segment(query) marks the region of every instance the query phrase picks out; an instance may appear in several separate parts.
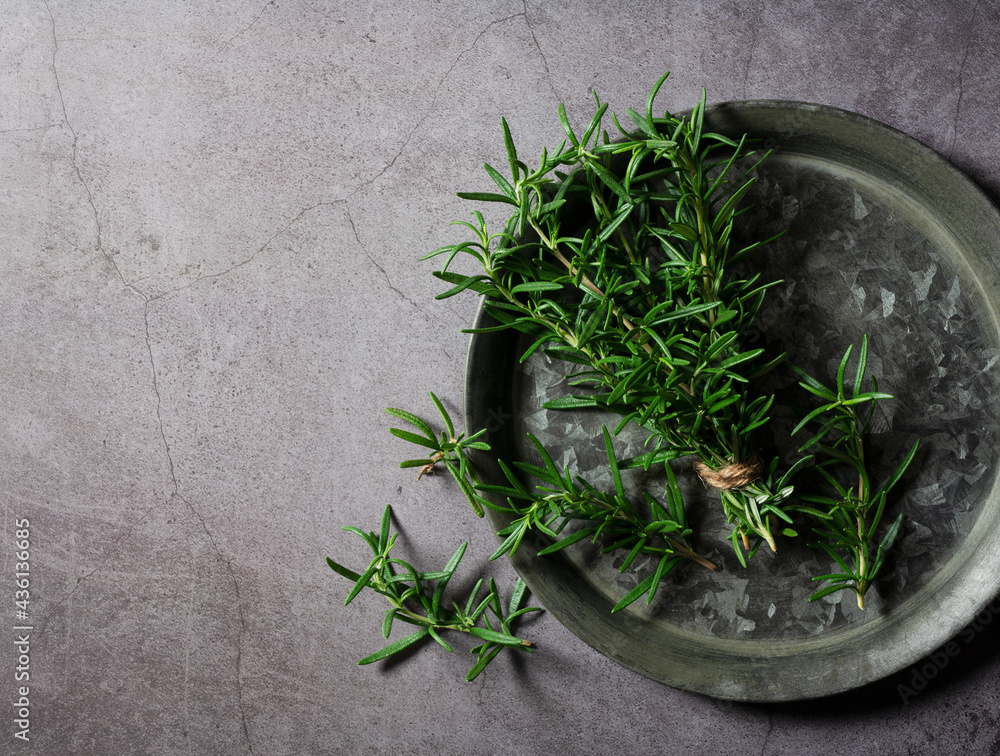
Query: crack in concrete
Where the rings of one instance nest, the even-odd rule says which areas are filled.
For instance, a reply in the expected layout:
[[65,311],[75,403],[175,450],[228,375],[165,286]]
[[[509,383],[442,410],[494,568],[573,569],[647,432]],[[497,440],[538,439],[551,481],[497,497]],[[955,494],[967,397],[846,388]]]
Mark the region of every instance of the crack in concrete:
[[[191,287],[203,281],[221,278],[249,264],[278,238],[287,232],[307,214],[319,208],[344,203],[353,231],[360,244],[360,239],[348,206],[346,200],[319,202],[302,209],[283,226],[269,237],[253,254],[221,271],[203,276],[199,275],[196,280],[152,296],[142,295],[144,299],[144,316],[145,338],[153,380],[153,387],[156,398],[156,413],[160,432],[168,462],[170,478],[174,489],[173,493],[198,521],[215,554],[225,565],[231,581],[235,595],[240,628],[236,643],[236,670],[235,677],[242,732],[250,754],[256,753],[250,736],[249,719],[245,701],[243,668],[244,662],[244,641],[247,630],[247,620],[238,579],[231,561],[225,558],[204,517],[192,503],[180,493],[171,448],[166,434],[161,411],[162,400],[149,325],[149,306],[152,302]],[[385,272],[365,251],[366,256],[388,277]],[[391,288],[409,301],[404,294],[390,284]]]
[[175,495],[198,521],[214,552],[225,565],[236,595],[236,603],[240,625],[236,651],[236,684],[242,732],[250,753],[255,753],[250,735],[249,720],[245,702],[243,678],[243,663],[244,640],[247,630],[247,621],[238,580],[231,562],[224,557],[203,515],[180,492],[171,450],[163,422],[161,408],[161,396],[149,325],[149,306],[152,302],[191,287],[205,280],[220,278],[250,263],[278,238],[287,232],[307,214],[319,208],[343,204],[354,236],[368,260],[381,272],[391,290],[422,313],[422,308],[392,284],[387,272],[369,253],[362,242],[347,198],[339,200],[318,202],[302,209],[281,228],[274,233],[250,256],[217,273],[197,277],[194,281],[155,295],[147,296],[138,291],[144,300],[144,317],[145,339],[151,367],[154,393],[156,397],[156,412],[160,432],[168,462],[170,477]]
[[244,611],[242,598],[237,579],[231,563],[227,561],[226,565],[233,583],[236,594],[240,625],[240,630],[237,641],[236,675],[237,697],[243,734],[250,754],[254,754],[253,744],[250,736],[248,720],[244,696],[243,665],[243,649],[247,628],[246,616]]
[[179,492],[175,492],[175,496],[182,502],[194,518],[198,521],[216,556],[225,566],[233,587],[236,598],[236,605],[240,627],[236,642],[236,667],[235,678],[242,731],[248,747],[250,754],[254,754],[254,748],[250,737],[248,719],[244,699],[243,666],[243,653],[244,639],[247,629],[247,623],[239,583],[231,561],[225,558],[204,517],[193,504]]
[[51,64],[58,97],[63,116],[63,123],[72,135],[72,165],[77,178],[84,189],[93,215],[97,234],[96,247],[98,251],[103,251],[102,242],[102,227],[94,199],[88,183],[82,174],[78,159],[78,134],[70,122],[66,105],[61,86],[58,68],[56,61],[59,49],[55,20],[47,0],[43,0],[46,9],[50,20],[53,45],[52,59]]
[[[225,558],[203,515],[181,492],[171,446],[165,427],[162,408],[163,401],[150,324],[150,305],[157,300],[191,287],[205,280],[221,278],[249,264],[278,238],[287,232],[308,213],[321,207],[344,203],[353,233],[366,257],[381,273],[391,290],[422,313],[422,308],[392,284],[387,272],[371,255],[363,245],[347,200],[372,184],[391,169],[403,154],[414,135],[433,113],[433,105],[441,88],[465,54],[471,51],[491,28],[520,16],[524,17],[548,74],[548,65],[528,20],[526,2],[523,12],[492,21],[476,36],[471,45],[460,53],[435,86],[427,113],[408,134],[394,157],[372,178],[359,185],[343,199],[320,202],[302,209],[283,226],[268,238],[254,253],[219,272],[203,276],[199,274],[194,281],[154,294],[145,292],[128,280],[104,244],[104,230],[92,190],[82,171],[79,158],[79,135],[70,120],[60,81],[57,60],[59,48],[55,19],[47,0],[43,0],[50,20],[53,44],[52,69],[64,123],[30,129],[8,129],[0,133],[41,130],[64,125],[72,136],[72,167],[77,179],[84,190],[96,229],[95,249],[110,265],[121,284],[142,299],[144,340],[149,360],[158,428],[167,461],[172,493],[199,523],[215,555],[226,567],[236,598],[236,607],[240,626],[236,644],[236,665],[235,678],[242,733],[250,753],[255,753],[251,737],[244,688],[244,646],[247,629],[247,620],[238,579],[231,561]],[[104,568],[110,558],[110,554],[99,566],[77,580],[76,584],[56,605],[69,601],[83,582]],[[270,0],[247,27],[226,42],[225,47],[248,32],[276,2]],[[135,527],[145,520],[155,508],[151,508],[112,543],[109,554],[115,551],[121,541],[129,536]]]
[[[150,298],[135,286],[127,281],[114,259],[103,247],[103,229],[98,210],[91,189],[81,170],[78,154],[79,137],[69,118],[68,111],[62,89],[57,62],[59,46],[55,19],[47,0],[43,0],[50,21],[53,46],[51,65],[57,93],[63,116],[63,123],[72,136],[72,166],[77,179],[84,190],[92,213],[96,230],[95,251],[102,255],[112,267],[124,287],[141,297],[144,303],[145,340],[150,359],[153,378],[153,386],[157,401],[156,411],[161,435],[165,445],[171,478],[175,493],[178,489],[170,447],[166,440],[160,409],[161,400],[158,386],[156,369],[149,337],[148,308]],[[57,605],[68,599],[82,582],[103,568],[107,558],[102,564],[78,580],[73,589]],[[121,539],[130,533],[133,527],[148,516],[148,512],[112,544],[112,552]]]
[[975,19],[978,12],[981,0],[977,1],[973,8],[972,14],[967,28],[970,30],[966,38],[965,50],[959,67],[958,78],[958,92],[955,113],[952,125],[952,140],[946,157],[950,159],[953,153],[957,140],[958,128],[964,92],[964,75],[968,58],[972,49],[971,38],[975,31]]
[[761,748],[760,756],[765,756],[768,742],[774,730],[774,717],[773,713],[769,713],[768,718],[768,729],[764,737]]
[[47,131],[53,128],[57,128],[64,124],[55,123],[42,126],[32,127],[18,127],[6,129],[0,129],[0,135],[19,133],[28,133],[42,131]]
[[[183,712],[185,722],[190,721],[190,684],[189,679],[191,668],[191,648],[195,638],[194,615],[194,609],[197,592],[198,576],[197,570],[192,569],[190,584],[187,600],[186,613],[183,676]],[[192,754],[192,744],[189,734],[189,730],[185,728],[182,733],[188,748],[187,749],[188,754]],[[192,554],[192,564],[195,561]]]
[[314,13],[328,18],[334,18],[338,24],[345,24],[347,20],[341,19],[337,19],[333,14],[323,11],[316,9],[311,3],[307,2],[303,2],[304,6]]
[[526,10],[522,12],[492,21],[477,35],[470,46],[458,54],[446,72],[442,75],[430,96],[427,112],[414,126],[407,135],[399,149],[389,162],[373,177],[363,182],[348,195],[347,199],[358,193],[366,187],[373,184],[394,166],[396,162],[402,155],[415,134],[430,117],[433,112],[433,106],[437,98],[438,93],[445,82],[457,66],[463,56],[475,48],[481,38],[494,26],[522,16],[526,16]]
[[[156,398],[156,414],[161,439],[164,446],[173,492],[199,522],[215,554],[226,566],[235,591],[240,630],[237,640],[235,677],[242,732],[250,753],[254,754],[244,700],[243,679],[243,647],[247,626],[240,588],[231,562],[225,558],[201,513],[180,492],[171,447],[166,435],[162,414],[162,398],[150,331],[149,316],[150,303],[166,295],[170,291],[155,295],[148,295],[127,280],[114,259],[104,248],[103,229],[92,191],[81,170],[78,157],[79,137],[69,118],[57,67],[58,43],[55,19],[47,0],[43,0],[51,23],[53,45],[52,70],[65,126],[72,136],[72,164],[76,177],[85,190],[96,228],[96,250],[109,262],[124,287],[138,295],[143,301],[144,338],[150,363],[154,394]],[[221,276],[249,263],[311,208],[306,208],[275,234],[256,252],[248,258],[208,278]],[[68,601],[85,580],[104,568],[110,555],[99,566],[80,578],[68,594],[54,605]],[[118,543],[149,515],[151,508],[112,544],[109,554],[117,548]],[[276,4],[271,0],[250,26],[241,33],[245,33],[261,17],[268,6]]]
[[523,16],[525,23],[530,34],[535,47],[541,58],[549,86],[553,93],[558,99],[562,99],[559,94],[554,85],[552,74],[548,64],[547,57],[545,56],[530,20],[528,12],[527,0],[522,0],[523,12],[517,15]]
[[227,48],[236,40],[251,30],[261,18],[268,8],[272,6],[277,7],[276,0],[269,0],[249,25],[234,35],[221,46],[220,51],[213,60],[218,57],[218,54],[221,54],[221,50]]
[[173,486],[174,493],[179,495],[179,487],[175,472],[175,468],[170,445],[166,435],[161,411],[162,399],[159,388],[157,369],[152,347],[149,323],[149,309],[150,299],[146,297],[144,305],[143,315],[145,334],[145,342],[150,362],[153,389],[156,400],[156,413],[161,439],[163,443],[168,464],[169,475]]
[[754,7],[753,17],[749,24],[751,31],[750,43],[747,57],[744,67],[742,86],[744,100],[748,95],[748,82],[754,55],[759,46],[759,36],[758,29],[763,13],[763,3],[756,3]]
[[58,55],[59,47],[54,16],[47,0],[43,0],[50,20],[53,46],[51,65],[57,92],[63,116],[63,123],[68,129],[73,137],[72,152],[72,163],[78,179],[86,191],[90,204],[95,216],[98,234],[98,246],[100,246],[101,227],[90,189],[80,170],[77,158],[78,146],[78,136],[69,119],[65,101],[63,94],[56,60]]
[[119,279],[126,288],[137,294],[145,300],[146,296],[132,284],[126,281],[113,256],[104,249],[103,242],[103,228],[98,210],[90,187],[81,170],[78,157],[79,136],[70,121],[62,89],[56,60],[59,48],[55,19],[47,0],[43,0],[51,23],[53,49],[51,65],[57,93],[63,116],[63,123],[72,135],[72,157],[71,162],[77,179],[82,186],[86,194],[88,203],[92,212],[96,230],[95,250],[102,255],[112,267]]
[[162,298],[174,293],[180,292],[190,288],[204,281],[221,278],[251,263],[262,253],[279,237],[283,235],[306,214],[321,207],[331,206],[347,200],[336,200],[334,201],[322,201],[302,209],[281,228],[270,236],[257,250],[247,257],[218,272],[203,275],[199,272],[194,280],[179,286],[170,289],[150,297],[150,301]]
[[394,286],[385,268],[370,254],[362,241],[358,230],[351,212],[349,203],[345,199],[344,203],[349,223],[360,248],[369,261],[375,266],[385,279],[388,286],[394,292],[401,298],[429,318],[419,305],[408,297],[401,290]]

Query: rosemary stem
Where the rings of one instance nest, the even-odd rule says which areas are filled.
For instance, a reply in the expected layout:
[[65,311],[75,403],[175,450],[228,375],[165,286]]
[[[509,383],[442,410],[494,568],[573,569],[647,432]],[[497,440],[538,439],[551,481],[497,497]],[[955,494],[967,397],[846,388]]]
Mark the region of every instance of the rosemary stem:
[[[394,598],[390,598],[390,602],[397,609],[398,613],[407,617],[418,623],[437,630],[449,630],[470,633],[470,628],[474,625],[454,624],[455,623],[447,624],[439,623],[430,618],[407,609],[402,602]],[[530,641],[525,640],[521,640],[520,645],[529,647],[533,645]],[[379,584],[382,581],[374,581]]]
[[859,475],[858,490],[859,508],[856,518],[859,543],[858,550],[858,572],[860,579],[856,584],[859,608],[864,609],[864,595],[867,589],[865,576],[867,571],[867,543],[865,531],[865,526],[869,495],[865,471],[865,461],[863,435],[860,426],[860,419],[856,411],[852,410],[853,428],[853,441],[855,448],[855,454],[859,464]]
[[[574,277],[578,271],[563,254],[556,244],[551,241],[538,225],[534,218],[529,218],[531,226],[539,236],[545,246],[568,271]],[[581,284],[603,299],[607,299],[606,294],[584,273],[581,277]],[[621,319],[626,329],[631,332],[636,328],[635,324],[610,300],[613,313]],[[647,353],[652,354],[652,348],[647,341],[640,341]]]
[[[711,302],[717,301],[713,283],[713,272],[709,255],[710,245],[707,231],[706,214],[707,209],[699,190],[700,186],[699,175],[691,156],[683,151],[680,155],[680,161],[683,167],[687,172],[693,190],[695,212],[698,226],[697,230],[700,247],[700,261],[705,271],[702,277],[702,283],[706,301]],[[714,310],[709,310],[707,315],[710,327],[714,328],[716,317]]]
[[700,555],[691,548],[673,538],[668,536],[666,539],[674,550],[689,559],[713,571],[718,567],[711,561]]
[[[671,550],[713,571],[718,568],[715,564],[698,553],[685,543],[668,535],[663,535],[664,541],[668,543]],[[609,503],[590,496],[584,496],[584,502],[598,507],[612,513],[612,516],[626,521],[639,528],[643,528],[647,523],[637,516]],[[549,501],[564,497],[556,495],[545,496],[545,501]],[[647,550],[652,553],[667,553],[666,550],[651,548]]]

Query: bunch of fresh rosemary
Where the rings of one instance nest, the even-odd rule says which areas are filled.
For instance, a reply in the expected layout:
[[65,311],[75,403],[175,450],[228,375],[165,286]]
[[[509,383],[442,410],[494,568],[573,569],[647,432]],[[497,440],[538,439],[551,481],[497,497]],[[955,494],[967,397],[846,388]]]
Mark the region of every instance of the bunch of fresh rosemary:
[[[666,75],[650,91],[644,114],[626,110],[636,129],[628,132],[611,116],[622,138],[613,142],[601,125],[608,106],[600,103],[586,130],[578,138],[560,105],[560,121],[567,138],[552,154],[545,150],[535,171],[520,161],[505,120],[502,125],[511,179],[489,165],[484,166],[500,193],[461,193],[467,199],[508,204],[514,208],[503,232],[490,234],[481,213],[475,212],[474,239],[437,249],[427,257],[443,255],[446,262],[436,275],[454,286],[442,298],[470,288],[486,298],[486,310],[505,328],[515,328],[536,337],[521,359],[544,347],[553,356],[581,366],[569,381],[589,392],[546,404],[550,408],[599,407],[622,416],[615,433],[631,421],[651,432],[652,450],[629,464],[646,466],[694,454],[701,479],[721,491],[721,502],[733,527],[731,539],[741,562],[764,540],[776,551],[776,526],[790,536],[791,512],[802,507],[790,502],[786,477],[769,480],[756,453],[755,432],[768,422],[773,396],[755,396],[747,387],[782,358],[764,359],[762,349],[743,350],[741,343],[773,282],[761,282],[759,275],[734,276],[735,266],[764,242],[732,250],[733,227],[742,199],[754,184],[753,169],[765,156],[755,157],[746,137],[738,141],[704,130],[705,96],[688,116],[654,116],[653,103]],[[460,252],[474,257],[483,271],[465,276],[448,270]]]
[[[401,464],[428,472],[442,462],[479,516],[487,506],[513,517],[492,560],[516,550],[530,530],[537,530],[552,538],[542,556],[587,539],[603,539],[604,552],[627,549],[623,571],[641,554],[657,556],[656,568],[615,606],[618,611],[644,595],[650,603],[665,574],[685,560],[715,566],[696,552],[671,460],[693,456],[696,475],[716,490],[732,530],[729,538],[741,565],[765,542],[776,552],[778,532],[794,537],[793,514],[809,516],[818,545],[843,571],[814,578],[830,583],[809,598],[816,599],[843,588],[855,591],[860,606],[900,529],[902,514],[893,521],[871,556],[888,496],[916,455],[916,443],[883,486],[873,488],[865,459],[865,437],[875,403],[890,395],[863,390],[869,345],[863,340],[850,393],[843,382],[853,349],[842,358],[834,389],[796,368],[801,386],[821,400],[792,433],[811,427],[812,434],[789,464],[776,456],[765,466],[758,456],[756,434],[768,421],[775,396],[755,395],[751,382],[776,367],[783,357],[741,347],[772,283],[746,271],[750,257],[765,241],[732,249],[734,224],[761,160],[744,137],[738,141],[705,130],[705,93],[690,114],[655,116],[652,107],[666,74],[650,90],[644,113],[625,110],[635,129],[627,130],[611,115],[620,136],[613,141],[602,126],[608,107],[595,97],[597,110],[579,137],[559,105],[559,120],[567,139],[551,154],[546,149],[534,171],[519,159],[507,122],[501,121],[510,178],[486,163],[485,169],[499,191],[460,193],[466,199],[508,205],[513,209],[502,231],[491,233],[481,212],[473,211],[472,239],[443,247],[426,256],[446,258],[436,276],[452,285],[439,299],[470,289],[480,295],[497,324],[477,331],[515,329],[533,337],[521,360],[540,350],[579,367],[567,377],[579,392],[544,405],[552,409],[599,408],[621,416],[615,432],[602,432],[615,491],[604,491],[554,464],[548,451],[532,436],[542,464],[499,460],[507,485],[482,485],[466,453],[489,450],[481,434],[460,435],[438,398],[430,394],[446,426],[439,436],[417,415],[392,407],[387,411],[416,429],[391,428],[392,433],[431,452]],[[441,610],[442,591],[464,552],[464,544],[441,573],[421,573],[403,561],[389,558],[388,507],[378,535],[348,527],[367,541],[375,557],[361,575],[328,560],[332,569],[354,581],[348,603],[366,586],[390,600],[383,629],[386,638],[395,617],[421,629],[360,662],[365,663],[393,654],[429,635],[450,650],[439,632],[460,629],[483,639],[470,680],[505,646],[531,650],[510,631],[525,589],[518,580],[506,617],[492,581],[487,599],[475,606],[479,583],[463,609]],[[641,508],[627,498],[619,469],[663,464],[667,504],[645,494]],[[612,438],[631,422],[649,432],[650,451],[629,460],[618,460]],[[793,496],[792,479],[807,466],[816,469],[833,493]],[[448,269],[458,254],[474,257],[482,272],[467,276]],[[476,626],[489,610],[499,625]],[[845,483],[845,472],[858,477],[856,487]],[[523,481],[525,475],[539,481],[532,490]],[[501,507],[483,493],[507,500]]]

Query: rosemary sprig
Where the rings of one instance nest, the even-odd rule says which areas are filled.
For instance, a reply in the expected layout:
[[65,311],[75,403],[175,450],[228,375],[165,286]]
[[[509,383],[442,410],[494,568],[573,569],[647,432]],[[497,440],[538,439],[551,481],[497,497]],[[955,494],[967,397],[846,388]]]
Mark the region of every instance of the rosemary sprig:
[[[496,559],[507,553],[514,553],[528,532],[538,530],[555,541],[537,552],[539,556],[551,554],[588,538],[595,542],[600,538],[606,544],[600,553],[605,554],[620,550],[629,550],[619,570],[624,573],[641,553],[659,559],[655,570],[614,606],[613,612],[624,608],[642,596],[647,595],[647,604],[651,603],[663,576],[687,559],[714,570],[717,566],[693,550],[689,541],[692,531],[688,524],[680,490],[672,470],[667,466],[667,507],[648,494],[643,496],[651,516],[641,515],[626,496],[609,432],[604,427],[603,436],[615,490],[613,494],[602,492],[579,476],[573,477],[568,469],[561,473],[542,444],[533,436],[529,436],[543,461],[543,467],[518,461],[513,464],[518,470],[541,481],[531,492],[514,471],[501,461],[501,466],[509,482],[509,486],[479,485],[479,490],[492,492],[506,497],[516,518],[496,535],[504,539],[490,559]],[[562,532],[572,520],[588,523],[561,538]]]
[[[443,268],[434,274],[453,286],[438,299],[469,289],[486,298],[486,309],[500,323],[496,328],[514,328],[536,337],[522,356],[523,361],[541,347],[551,355],[582,366],[569,381],[590,391],[545,404],[549,409],[595,407],[616,411],[622,418],[616,433],[631,421],[651,432],[652,450],[628,464],[647,467],[692,454],[700,460],[704,478],[724,491],[723,507],[734,528],[731,540],[742,563],[762,540],[776,551],[774,521],[790,522],[787,487],[771,490],[755,457],[755,432],[768,422],[773,397],[754,397],[747,386],[782,359],[763,360],[763,349],[743,350],[739,338],[749,329],[772,282],[733,275],[733,266],[763,243],[729,249],[740,202],[755,182],[750,174],[763,157],[747,169],[736,168],[754,155],[745,137],[737,141],[704,130],[705,93],[690,115],[653,117],[653,103],[666,75],[651,89],[644,114],[626,110],[637,130],[628,132],[611,116],[622,137],[613,143],[601,124],[608,107],[595,96],[597,111],[579,138],[560,105],[558,118],[567,138],[555,152],[544,151],[534,172],[519,159],[506,121],[502,121],[510,180],[487,163],[484,168],[500,192],[459,193],[466,199],[507,204],[514,208],[502,233],[490,233],[481,213],[473,211],[474,223],[460,222],[473,232],[474,239],[437,249],[426,257],[445,256]],[[448,270],[459,253],[473,256],[483,273],[467,276]]]
[[[604,531],[611,531],[621,535],[629,531],[629,540],[658,535],[677,534],[664,539],[670,544],[668,549],[653,549],[646,553],[676,552],[714,570],[714,565],[696,554],[685,541],[691,534],[677,481],[671,469],[667,477],[667,494],[669,510],[647,494],[644,498],[651,507],[653,518],[648,520],[639,514],[626,497],[609,430],[604,426],[602,432],[615,489],[614,495],[602,492],[579,476],[572,476],[568,468],[560,473],[546,449],[533,435],[528,435],[543,461],[543,467],[516,460],[513,465],[523,472],[542,481],[536,488],[536,492],[531,492],[502,460],[501,465],[510,484],[508,487],[480,485],[478,489],[506,495],[515,512],[523,516],[515,523],[497,535],[509,536],[491,559],[517,547],[526,532],[534,527],[557,539],[560,531],[552,529],[553,523],[560,521],[559,529],[570,519],[596,521],[595,525],[585,530],[596,537]],[[565,539],[544,549],[544,553],[551,553],[569,545]],[[529,508],[518,508],[514,500],[531,501]],[[585,537],[577,530],[572,537],[576,541]]]
[[469,463],[466,453],[467,449],[489,450],[489,445],[479,440],[486,432],[485,428],[467,438],[464,433],[456,434],[454,422],[439,399],[431,391],[430,396],[446,426],[439,436],[433,431],[428,423],[412,413],[398,408],[387,408],[386,412],[414,426],[420,433],[397,428],[389,428],[392,434],[409,442],[432,450],[432,454],[423,458],[406,460],[399,464],[401,468],[419,467],[418,480],[424,475],[434,473],[437,463],[442,463],[460,487],[477,516],[482,517],[484,513],[483,505],[490,506],[489,502],[476,494],[474,487],[478,480],[475,470]]
[[388,639],[395,620],[416,626],[418,630],[359,660],[358,665],[370,664],[398,653],[429,636],[451,653],[454,649],[441,637],[445,631],[457,631],[469,634],[484,642],[470,650],[477,658],[466,677],[467,682],[475,679],[504,648],[533,652],[532,644],[513,635],[513,624],[522,614],[541,610],[536,607],[520,607],[526,592],[525,583],[518,578],[505,612],[494,580],[490,579],[485,598],[479,599],[484,580],[478,581],[462,606],[452,600],[450,609],[443,602],[444,591],[466,551],[467,543],[462,543],[442,570],[437,572],[421,572],[402,559],[389,557],[389,553],[396,541],[396,534],[390,534],[391,506],[384,509],[379,533],[363,531],[351,525],[342,528],[361,537],[371,549],[373,557],[366,569],[359,574],[327,557],[327,564],[336,572],[354,583],[345,601],[345,607],[366,588],[384,596],[390,604],[382,623],[383,638]]
[[[466,457],[469,449],[489,451],[490,447],[486,442],[456,443],[446,450],[452,473],[470,500],[512,517],[511,523],[497,533],[502,541],[490,560],[515,552],[527,534],[535,529],[555,541],[537,553],[542,556],[556,552],[590,537],[595,541],[600,537],[606,544],[601,553],[609,553],[622,549],[630,551],[619,571],[628,569],[640,553],[659,558],[657,569],[641,583],[642,591],[629,593],[612,611],[617,611],[644,595],[651,602],[664,575],[680,563],[690,560],[714,570],[717,566],[695,551],[690,542],[692,532],[688,524],[681,493],[674,472],[667,466],[666,507],[647,493],[643,497],[651,516],[641,514],[626,497],[618,461],[615,454],[611,434],[604,427],[603,438],[615,489],[613,494],[602,492],[579,476],[573,477],[568,469],[560,473],[544,446],[533,436],[528,434],[544,464],[540,466],[516,460],[509,464],[501,459],[497,460],[508,481],[506,486],[480,483],[474,467]],[[427,422],[409,412],[392,408],[393,414],[422,429],[423,436],[391,428],[396,437],[427,447],[437,437]],[[455,425],[441,402],[430,394],[447,427],[447,436],[463,440],[464,434],[456,434]],[[570,521],[587,521],[586,526],[561,539],[561,533]],[[510,465],[521,473],[542,481],[532,492]],[[479,493],[497,494],[506,498],[509,507],[501,507]],[[425,460],[410,460],[401,466],[413,468]],[[481,438],[481,432],[476,432],[469,439]]]
[[[800,451],[812,451],[825,458],[815,467],[834,491],[836,496],[803,495],[802,499],[825,507],[815,531],[823,540],[817,545],[833,558],[842,571],[812,578],[818,581],[829,581],[828,585],[810,596],[811,601],[847,588],[856,592],[859,609],[864,607],[864,595],[884,565],[886,554],[899,535],[904,513],[899,514],[886,530],[872,559],[871,552],[889,493],[902,477],[916,455],[920,441],[915,442],[887,480],[877,489],[873,487],[865,456],[865,439],[877,401],[894,397],[879,391],[875,377],[870,375],[871,390],[863,391],[868,357],[868,338],[863,336],[853,381],[849,393],[845,384],[845,376],[854,345],[848,347],[838,367],[835,385],[832,389],[795,367],[801,386],[819,398],[824,403],[805,416],[792,433],[811,425],[819,425],[818,429],[802,446]],[[845,486],[836,474],[838,468],[845,468],[856,477],[856,486]]]

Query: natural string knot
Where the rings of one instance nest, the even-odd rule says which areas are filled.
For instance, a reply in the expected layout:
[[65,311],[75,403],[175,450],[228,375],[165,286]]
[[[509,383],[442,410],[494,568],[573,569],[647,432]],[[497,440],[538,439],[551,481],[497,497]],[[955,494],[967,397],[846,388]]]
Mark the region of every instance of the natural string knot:
[[694,469],[699,478],[707,485],[718,490],[728,490],[742,488],[762,476],[764,467],[756,453],[743,460],[718,469],[712,469],[700,461],[694,463]]

